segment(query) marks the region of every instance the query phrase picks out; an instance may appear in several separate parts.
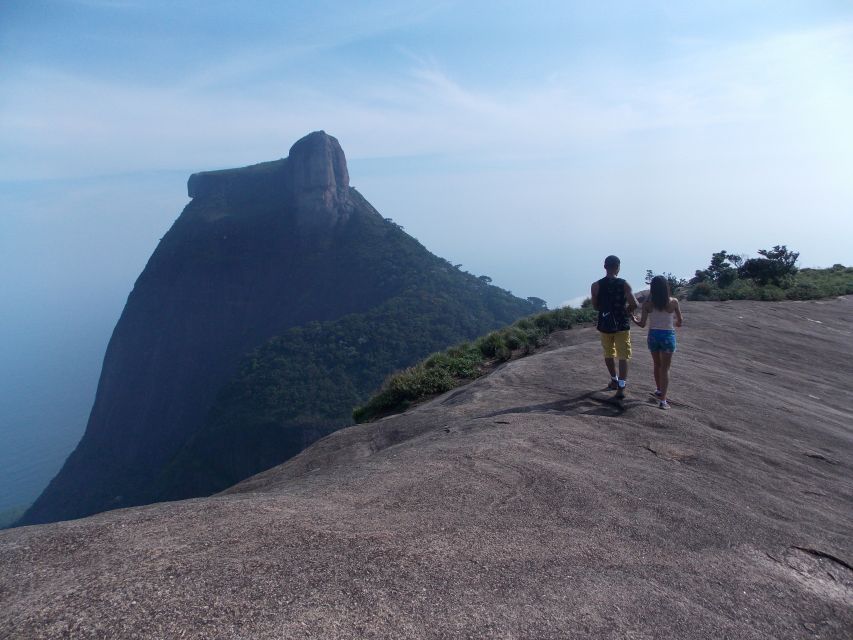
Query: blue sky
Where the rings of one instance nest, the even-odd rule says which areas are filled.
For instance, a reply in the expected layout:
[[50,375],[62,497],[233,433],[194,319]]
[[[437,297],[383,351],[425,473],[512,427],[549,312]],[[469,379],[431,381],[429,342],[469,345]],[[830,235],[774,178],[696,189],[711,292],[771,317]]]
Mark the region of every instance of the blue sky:
[[581,2],[166,2],[135,0],[8,1],[0,4],[0,292],[7,304],[0,328],[9,339],[0,352],[0,380],[8,382],[0,413],[0,432],[38,435],[66,409],[72,441],[82,432],[106,341],[137,274],[186,201],[185,181],[194,171],[243,165],[284,156],[295,139],[321,128],[339,139],[348,157],[353,186],[435,253],[520,295],[539,295],[553,305],[582,297],[609,252],[622,256],[625,275],[639,286],[646,268],[688,276],[719,249],[749,253],[778,243],[800,250],[803,265],[853,264],[853,5],[849,1]]

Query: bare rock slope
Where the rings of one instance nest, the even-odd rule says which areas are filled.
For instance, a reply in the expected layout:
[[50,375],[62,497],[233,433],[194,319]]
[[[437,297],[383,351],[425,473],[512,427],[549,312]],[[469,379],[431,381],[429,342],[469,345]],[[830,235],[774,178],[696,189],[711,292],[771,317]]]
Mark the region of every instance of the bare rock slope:
[[853,624],[853,319],[853,298],[803,303],[689,303],[673,370],[672,411],[659,411],[649,397],[650,359],[637,330],[629,396],[622,407],[609,403],[596,333],[586,327],[555,336],[555,348],[504,365],[489,376],[403,414],[334,433],[288,462],[214,497],[121,510],[79,520],[0,532],[0,637],[23,638],[352,638],[500,637],[505,638],[849,638]]

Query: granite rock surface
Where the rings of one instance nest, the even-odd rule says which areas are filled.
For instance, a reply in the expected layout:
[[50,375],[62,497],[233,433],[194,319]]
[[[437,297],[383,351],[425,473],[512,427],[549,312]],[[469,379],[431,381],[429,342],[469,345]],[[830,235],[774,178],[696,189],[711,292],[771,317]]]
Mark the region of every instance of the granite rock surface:
[[336,432],[287,462],[213,497],[120,510],[79,520],[0,532],[0,638],[612,638],[847,639],[853,624],[853,389],[849,384],[853,339],[853,298],[820,301],[687,303],[672,374],[672,410],[660,411],[651,397],[651,362],[640,331],[634,331],[635,353],[626,401],[617,404],[604,388],[607,380],[595,331],[587,327],[555,334],[548,350],[507,363],[486,377],[401,414]]

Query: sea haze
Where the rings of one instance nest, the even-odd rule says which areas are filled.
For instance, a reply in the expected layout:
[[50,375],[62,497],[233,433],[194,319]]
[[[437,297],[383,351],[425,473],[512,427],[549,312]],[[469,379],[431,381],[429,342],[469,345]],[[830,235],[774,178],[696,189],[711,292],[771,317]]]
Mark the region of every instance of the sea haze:
[[0,342],[0,512],[30,504],[51,480],[81,438],[93,403],[103,356],[110,336],[134,282],[157,243],[187,202],[185,182],[190,171],[180,171],[75,180],[0,182],[0,280],[0,331],[6,338]]
[[67,317],[62,317],[69,309],[45,309],[45,314],[37,319],[22,317],[5,317],[2,322],[4,334],[17,336],[0,347],[0,383],[3,409],[0,415],[0,472],[0,511],[25,506],[33,501],[57,472],[82,435],[93,400],[107,337],[111,328],[107,322],[108,313],[101,304],[97,309],[78,309]]

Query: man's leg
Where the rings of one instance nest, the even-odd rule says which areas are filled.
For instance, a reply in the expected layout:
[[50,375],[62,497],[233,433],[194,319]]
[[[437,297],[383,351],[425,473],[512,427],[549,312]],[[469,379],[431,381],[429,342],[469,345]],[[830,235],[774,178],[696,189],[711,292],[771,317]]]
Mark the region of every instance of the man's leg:
[[628,360],[624,359],[620,359],[619,362],[619,376],[618,376],[620,380],[627,380],[628,370]]
[[609,385],[608,385],[610,389],[617,389],[617,377],[615,365],[616,349],[614,337],[614,334],[600,333],[600,338],[604,353],[604,358],[606,366],[610,375],[611,381]]
[[630,331],[626,331],[615,334],[615,347],[619,361],[619,373],[617,386],[618,386],[617,396],[620,397],[624,396],[624,389],[627,383],[628,367],[628,362],[631,357],[631,350]]

